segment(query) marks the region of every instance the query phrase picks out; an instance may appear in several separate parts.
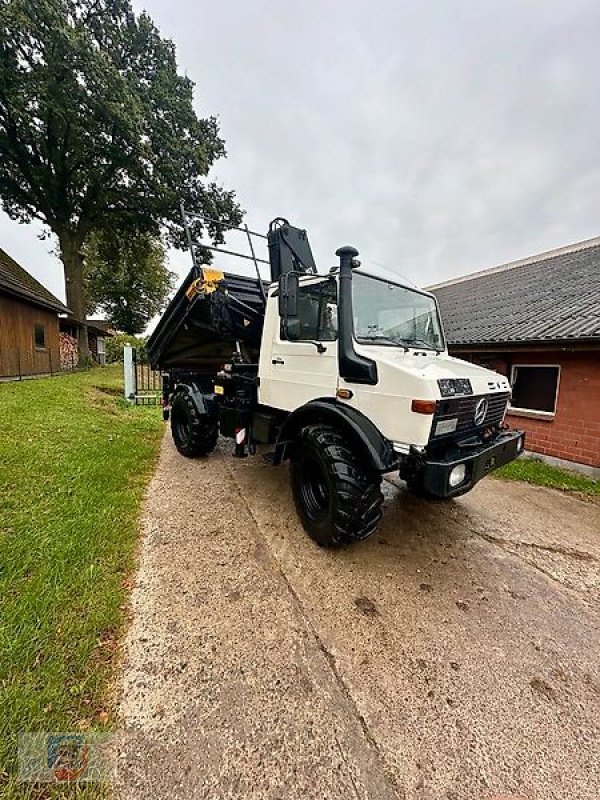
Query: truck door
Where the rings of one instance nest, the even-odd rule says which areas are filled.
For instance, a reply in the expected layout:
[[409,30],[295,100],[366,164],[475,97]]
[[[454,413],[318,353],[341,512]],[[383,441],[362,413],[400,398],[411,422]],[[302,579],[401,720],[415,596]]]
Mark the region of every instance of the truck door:
[[298,292],[298,316],[300,323],[300,339],[293,341],[286,340],[282,333],[279,317],[275,308],[271,306],[270,322],[263,334],[263,342],[261,348],[259,398],[262,404],[290,411],[313,399],[321,397],[335,397],[338,377],[337,338],[337,284],[335,279],[305,279],[301,281]]

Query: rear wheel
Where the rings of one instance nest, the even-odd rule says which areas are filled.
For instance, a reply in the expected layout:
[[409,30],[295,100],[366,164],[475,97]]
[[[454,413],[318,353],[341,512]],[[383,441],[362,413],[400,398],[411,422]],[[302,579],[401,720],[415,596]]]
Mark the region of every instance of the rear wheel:
[[190,395],[186,392],[177,392],[172,399],[171,408],[171,427],[173,439],[177,450],[186,457],[194,457],[207,455],[215,449],[218,437],[218,426],[216,418],[207,414],[200,414]]
[[292,461],[291,472],[293,495],[297,511],[304,527],[313,540],[323,547],[335,547],[367,538],[375,531],[382,515],[381,475],[365,468],[342,435],[334,428],[326,425],[314,424],[302,429]]

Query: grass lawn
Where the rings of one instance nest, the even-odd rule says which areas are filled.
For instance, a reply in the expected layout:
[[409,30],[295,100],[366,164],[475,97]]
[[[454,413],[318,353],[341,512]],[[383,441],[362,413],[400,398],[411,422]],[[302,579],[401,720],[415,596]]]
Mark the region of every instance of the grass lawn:
[[495,471],[494,475],[501,478],[512,480],[519,480],[534,484],[552,488],[582,493],[589,496],[600,496],[600,481],[590,479],[580,474],[558,468],[532,458],[520,458]]
[[16,734],[28,731],[69,731],[110,726],[110,703],[107,693],[135,553],[138,511],[143,492],[156,460],[163,425],[158,407],[129,407],[121,398],[121,366],[24,382],[0,384],[1,425],[0,448],[0,797],[28,797],[26,788],[15,785]]

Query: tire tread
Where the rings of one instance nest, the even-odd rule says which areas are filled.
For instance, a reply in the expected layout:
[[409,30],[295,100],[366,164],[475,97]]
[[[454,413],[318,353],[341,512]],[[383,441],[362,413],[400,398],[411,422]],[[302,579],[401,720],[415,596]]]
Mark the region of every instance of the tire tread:
[[[172,436],[177,450],[183,455],[190,458],[209,455],[215,448],[218,438],[218,426],[215,418],[207,414],[199,413],[193,400],[187,391],[177,391],[172,399],[171,406]],[[190,437],[184,441],[177,434],[173,422],[179,412],[187,414],[190,425]]]
[[332,530],[327,541],[317,540],[306,523],[299,492],[294,489],[294,498],[299,515],[310,535],[322,545],[331,547],[345,545],[368,538],[375,531],[382,516],[383,496],[381,492],[381,476],[361,466],[358,456],[348,445],[340,432],[326,424],[312,424],[303,429],[300,438],[300,449],[304,444],[319,450],[330,471],[334,487],[334,494],[338,501],[333,504],[331,523]]

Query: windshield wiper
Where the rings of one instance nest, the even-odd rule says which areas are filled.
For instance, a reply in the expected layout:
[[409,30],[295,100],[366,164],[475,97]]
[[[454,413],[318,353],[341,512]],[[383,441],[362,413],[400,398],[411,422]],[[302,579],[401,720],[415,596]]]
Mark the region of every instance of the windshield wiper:
[[375,341],[390,344],[394,346],[403,348],[405,352],[408,352],[408,348],[406,344],[402,341],[395,340],[391,338],[384,335],[370,335],[364,336],[357,337],[358,341]]
[[433,345],[432,343],[422,339],[415,338],[410,340],[402,340],[402,343],[409,347],[416,346],[414,345],[424,347],[427,349],[432,350],[439,354],[441,350]]
[[386,341],[390,343],[397,344],[397,342],[390,338],[384,335],[380,335],[374,334],[376,335],[360,335],[358,338],[362,340],[377,341]]

